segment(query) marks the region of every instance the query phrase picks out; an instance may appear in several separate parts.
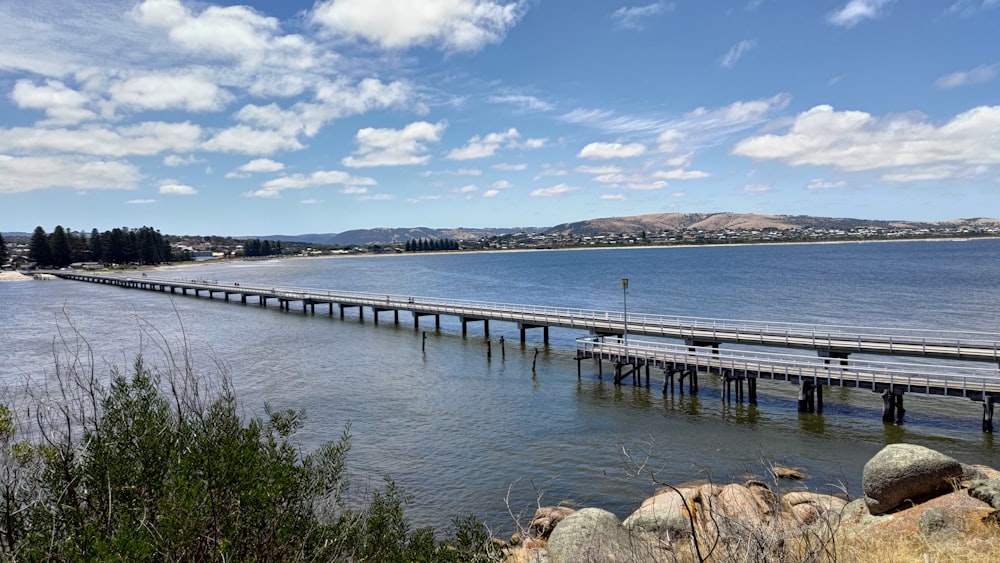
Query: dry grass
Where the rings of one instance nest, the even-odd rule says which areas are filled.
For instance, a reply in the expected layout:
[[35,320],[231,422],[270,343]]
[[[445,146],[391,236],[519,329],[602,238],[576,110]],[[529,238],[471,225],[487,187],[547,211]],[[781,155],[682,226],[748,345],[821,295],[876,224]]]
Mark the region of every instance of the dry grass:
[[961,563],[995,561],[1000,561],[1000,526],[980,524],[960,537],[949,539],[928,539],[918,533],[900,534],[894,531],[863,533],[837,538],[835,550],[835,561],[843,563],[865,563],[869,562],[890,563],[918,562],[939,563]]

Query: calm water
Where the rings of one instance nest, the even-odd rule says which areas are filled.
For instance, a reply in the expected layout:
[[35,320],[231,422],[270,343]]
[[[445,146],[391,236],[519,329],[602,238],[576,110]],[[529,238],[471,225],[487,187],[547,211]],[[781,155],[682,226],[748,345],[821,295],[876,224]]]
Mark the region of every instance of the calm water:
[[[488,361],[482,327],[472,324],[465,339],[456,320],[443,316],[441,329],[414,328],[407,312],[396,327],[386,314],[379,326],[349,310],[345,318],[276,309],[61,281],[0,283],[0,381],[10,384],[28,376],[41,380],[53,370],[53,346],[77,330],[93,348],[98,364],[127,366],[140,348],[155,356],[148,334],[154,328],[179,350],[182,334],[206,373],[221,361],[230,371],[248,413],[260,413],[265,400],[278,408],[305,408],[309,420],[299,439],[307,446],[338,437],[350,420],[352,482],[362,487],[389,475],[417,498],[408,511],[414,525],[448,526],[451,517],[475,513],[499,530],[512,528],[506,498],[514,511],[532,513],[539,493],[544,505],[566,501],[627,515],[653,490],[648,478],[634,477],[621,451],[648,452],[661,480],[676,482],[711,476],[719,481],[762,470],[762,459],[805,469],[809,488],[826,492],[839,483],[858,495],[862,464],[888,442],[906,441],[927,445],[967,462],[1000,466],[1000,447],[980,431],[981,403],[907,395],[905,424],[883,426],[880,397],[867,391],[827,390],[824,415],[798,415],[794,385],[761,382],[758,407],[722,403],[716,382],[704,377],[698,397],[662,395],[654,376],[653,389],[613,386],[587,364],[578,382],[572,340],[581,333],[554,329],[548,347],[541,344],[541,331],[529,331],[528,344],[520,346],[516,326],[492,322],[493,357]],[[260,284],[617,310],[623,306],[619,278],[630,277],[628,311],[726,318],[879,326],[899,326],[1000,332],[1000,240],[680,248],[298,259],[189,266],[158,275]],[[504,354],[499,350],[499,336],[506,337]],[[538,348],[536,372],[530,367]]]

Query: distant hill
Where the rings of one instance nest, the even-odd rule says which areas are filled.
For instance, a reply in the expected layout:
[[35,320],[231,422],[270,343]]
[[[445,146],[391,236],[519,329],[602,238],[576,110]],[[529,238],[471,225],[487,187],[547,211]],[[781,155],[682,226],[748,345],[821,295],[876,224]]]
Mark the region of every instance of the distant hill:
[[251,237],[233,237],[237,238],[255,238],[337,246],[362,246],[370,244],[385,244],[402,243],[415,239],[440,239],[467,240],[521,232],[532,233],[542,232],[546,229],[531,227],[507,228],[461,228],[438,229],[423,227],[413,227],[411,228],[382,228],[349,230],[341,233],[291,235],[274,235]]
[[634,216],[603,218],[561,224],[546,230],[547,234],[586,236],[608,233],[625,233],[675,231],[700,229],[708,231],[771,229],[849,229],[865,227],[922,229],[943,226],[976,228],[986,226],[999,227],[1000,220],[984,218],[961,219],[939,222],[926,222],[891,220],[870,220],[847,218],[831,218],[827,217],[725,213],[667,213]]

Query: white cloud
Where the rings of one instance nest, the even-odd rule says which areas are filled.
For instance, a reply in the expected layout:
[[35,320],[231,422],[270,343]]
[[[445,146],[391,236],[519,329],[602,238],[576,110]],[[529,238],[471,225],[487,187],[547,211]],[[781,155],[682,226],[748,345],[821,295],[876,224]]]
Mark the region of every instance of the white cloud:
[[164,183],[159,186],[158,191],[161,195],[181,195],[185,196],[198,194],[198,190],[188,185],[173,183]]
[[452,190],[453,193],[464,195],[468,195],[479,191],[478,186],[474,185],[466,185]]
[[489,98],[489,102],[498,103],[511,104],[523,109],[541,111],[549,111],[554,109],[553,105],[534,96],[526,95],[518,95],[513,94],[509,95],[496,95]]
[[743,190],[746,192],[755,194],[768,192],[772,190],[771,186],[763,184],[748,184],[743,186]]
[[865,20],[878,18],[882,15],[884,8],[896,1],[894,0],[851,0],[841,8],[828,15],[828,21],[832,24],[849,28]]
[[495,182],[491,186],[493,190],[499,190],[508,189],[512,187],[512,185],[509,181],[505,180],[499,180]]
[[0,154],[0,194],[6,194],[54,188],[66,188],[82,190],[118,190],[135,188],[141,177],[140,170],[128,162],[116,161],[92,160],[75,156],[38,156],[16,157]]
[[630,158],[642,155],[646,152],[646,148],[643,144],[637,143],[626,144],[618,143],[595,142],[587,145],[577,154],[578,158],[597,159]]
[[148,205],[156,203],[157,200],[153,199],[135,199],[131,200],[128,200],[126,203],[130,205]]
[[742,57],[747,52],[757,46],[756,40],[743,40],[733,45],[721,59],[720,64],[726,68],[732,68]]
[[202,144],[201,148],[209,151],[258,155],[265,155],[287,150],[299,150],[305,147],[294,136],[281,131],[255,129],[245,125],[237,125],[216,133],[213,137]]
[[581,188],[568,185],[563,183],[564,184],[559,184],[546,188],[540,188],[529,192],[529,196],[534,197],[558,197],[574,191],[580,190]]
[[[364,186],[375,185],[376,181],[371,178],[354,176],[342,171],[333,170],[331,171],[318,171],[309,175],[295,174],[278,178],[265,182],[260,189],[242,194],[247,197],[268,198],[272,199],[280,198],[280,192],[287,189],[302,189],[310,187],[333,185],[343,185],[349,188]],[[360,191],[350,193],[367,193],[362,187]]]
[[253,160],[239,167],[233,171],[226,174],[225,178],[245,178],[254,173],[267,173],[280,171],[285,168],[285,164],[266,158],[262,158]]
[[277,19],[263,16],[249,6],[209,6],[199,13],[194,13],[177,0],[145,0],[134,7],[131,14],[136,21],[147,27],[163,29],[172,43],[189,52],[235,60],[249,67],[255,67],[271,59],[275,62],[282,62],[288,67],[308,66],[310,59],[309,46],[296,36],[279,36],[280,25]]
[[614,201],[622,201],[627,199],[626,194],[617,193],[615,194],[603,194],[599,196],[599,200]]
[[446,51],[477,51],[489,44],[502,41],[507,31],[515,25],[526,10],[527,2],[523,0],[505,3],[493,0],[425,0],[418,2],[411,0],[325,0],[317,3],[312,14],[312,21],[321,25],[337,35],[367,40],[385,49],[404,49],[415,46],[438,46]]
[[653,177],[669,180],[681,180],[702,179],[710,176],[710,174],[706,172],[697,170],[689,170],[682,168],[677,168],[666,171],[658,171],[654,173]]
[[807,184],[806,188],[811,190],[820,189],[834,189],[844,187],[848,184],[844,181],[828,181],[820,179],[813,179]]
[[455,160],[463,160],[481,158],[492,156],[501,146],[505,146],[509,147],[519,139],[520,135],[516,129],[512,128],[506,131],[489,134],[485,136],[481,136],[477,135],[470,138],[466,145],[462,147],[454,149],[448,153],[447,158]]
[[624,188],[637,191],[659,190],[668,187],[668,182],[660,180],[658,181],[631,181],[625,184]]
[[10,96],[12,101],[20,108],[40,109],[46,113],[47,119],[40,125],[69,125],[96,118],[95,113],[83,107],[89,102],[88,98],[79,92],[68,87],[61,82],[54,80],[49,80],[43,85],[37,86],[30,80],[22,79],[17,81]]
[[170,167],[176,167],[189,165],[197,163],[204,162],[203,160],[199,159],[193,155],[189,155],[185,157],[174,154],[164,156],[163,163],[164,165]]
[[151,156],[166,151],[187,152],[196,148],[201,132],[200,126],[189,123],[144,122],[135,125],[113,129],[96,126],[87,126],[77,129],[56,129],[22,128],[0,129],[0,151],[29,151],[62,152],[115,157],[134,156]]
[[342,162],[345,166],[357,167],[413,165],[428,163],[430,157],[427,153],[429,143],[437,143],[448,124],[441,122],[435,124],[422,121],[411,123],[400,129],[363,128],[356,133],[357,148],[352,156],[344,158]]
[[195,74],[178,74],[156,73],[131,78],[111,85],[109,92],[112,100],[121,105],[142,110],[154,110],[181,109],[194,112],[201,111],[214,111],[222,109],[234,97],[213,82]]
[[494,198],[500,194],[500,190],[496,189],[489,189],[484,191],[482,195],[483,199],[490,199]]
[[522,163],[498,163],[491,166],[491,168],[498,170],[505,171],[522,171],[527,169],[527,165]]
[[998,64],[982,65],[967,71],[957,71],[940,78],[935,82],[936,86],[943,89],[948,89],[967,85],[983,83],[991,81],[997,76]]
[[623,29],[639,30],[643,29],[644,20],[663,13],[671,11],[675,8],[673,3],[658,2],[642,6],[624,6],[617,9],[611,14],[611,18],[616,28]]
[[732,150],[733,154],[764,160],[779,160],[791,165],[832,166],[842,170],[855,171],[901,167],[922,167],[947,164],[968,166],[1000,164],[1000,106],[984,106],[973,108],[940,125],[930,123],[923,115],[899,115],[879,119],[867,113],[858,111],[835,111],[832,107],[824,105],[815,107],[797,116],[787,133],[755,136],[740,141]]
[[982,10],[986,10],[1000,6],[1000,0],[958,0],[946,11],[951,14],[957,14],[963,17],[969,17]]
[[587,174],[614,174],[619,173],[623,170],[619,167],[614,165],[592,166],[586,165],[582,165],[575,168],[576,172]]

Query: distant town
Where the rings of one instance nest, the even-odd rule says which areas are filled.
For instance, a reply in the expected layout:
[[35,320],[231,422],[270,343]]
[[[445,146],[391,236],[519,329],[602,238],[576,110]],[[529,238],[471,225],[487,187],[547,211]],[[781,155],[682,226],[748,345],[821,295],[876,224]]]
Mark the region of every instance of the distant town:
[[498,229],[475,229],[387,228],[349,231],[337,234],[283,235],[244,237],[163,235],[150,227],[115,229],[102,233],[73,231],[57,226],[51,234],[38,226],[34,233],[0,233],[0,267],[10,270],[46,266],[96,268],[218,259],[257,259],[266,257],[399,253],[695,245],[792,243],[1000,237],[1000,220],[980,218],[939,222],[873,221],[802,216],[778,216],[728,213],[696,214],[672,213],[596,219],[544,228]]

